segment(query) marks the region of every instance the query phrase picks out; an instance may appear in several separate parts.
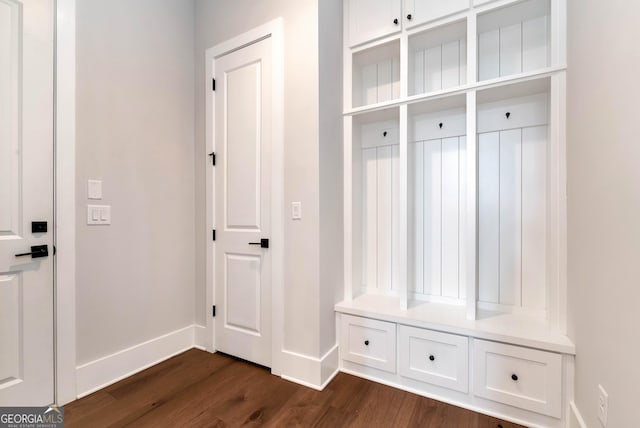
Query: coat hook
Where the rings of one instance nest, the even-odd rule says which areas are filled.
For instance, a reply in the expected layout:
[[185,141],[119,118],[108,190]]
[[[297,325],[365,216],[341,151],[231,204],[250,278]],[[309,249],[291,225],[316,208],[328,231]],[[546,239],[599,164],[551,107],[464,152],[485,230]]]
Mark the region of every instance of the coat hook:
[[443,123],[439,123],[439,128],[442,129],[443,125]]
[[506,114],[506,118],[509,119],[511,114],[512,113],[508,112]]
[[383,133],[383,137],[386,137],[387,135],[387,131],[384,131]]

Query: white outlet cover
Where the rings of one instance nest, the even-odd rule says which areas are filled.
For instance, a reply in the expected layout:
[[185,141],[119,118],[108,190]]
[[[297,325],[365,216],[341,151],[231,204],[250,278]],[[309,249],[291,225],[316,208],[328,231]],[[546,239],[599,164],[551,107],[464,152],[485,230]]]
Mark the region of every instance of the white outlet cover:
[[608,394],[602,386],[603,385],[598,385],[598,408],[597,412],[598,418],[605,428],[607,424],[608,410]]
[[87,188],[88,192],[87,198],[93,200],[98,200],[102,199],[102,181],[100,180],[88,180],[88,184]]
[[301,202],[292,202],[291,207],[292,214],[291,215],[293,220],[301,220],[302,218],[302,207]]

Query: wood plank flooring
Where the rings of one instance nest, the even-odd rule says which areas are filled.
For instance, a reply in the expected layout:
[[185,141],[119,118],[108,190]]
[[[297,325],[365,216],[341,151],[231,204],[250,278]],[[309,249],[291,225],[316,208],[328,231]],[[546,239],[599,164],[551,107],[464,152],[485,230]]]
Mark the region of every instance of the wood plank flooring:
[[391,427],[512,428],[516,425],[352,376],[341,373],[321,392],[292,383],[270,374],[267,369],[221,354],[211,354],[197,350],[191,350],[65,406],[65,426],[94,428],[130,426],[141,427],[229,427],[252,426],[285,427]]

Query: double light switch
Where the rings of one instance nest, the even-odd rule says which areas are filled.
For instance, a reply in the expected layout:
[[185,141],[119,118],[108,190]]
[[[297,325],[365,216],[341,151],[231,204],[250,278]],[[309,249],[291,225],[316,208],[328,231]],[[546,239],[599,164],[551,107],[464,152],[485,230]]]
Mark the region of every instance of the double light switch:
[[[87,210],[87,225],[111,225],[111,206],[107,205],[88,205]],[[88,180],[87,193],[87,197],[91,200],[102,200],[102,181],[98,180]]]

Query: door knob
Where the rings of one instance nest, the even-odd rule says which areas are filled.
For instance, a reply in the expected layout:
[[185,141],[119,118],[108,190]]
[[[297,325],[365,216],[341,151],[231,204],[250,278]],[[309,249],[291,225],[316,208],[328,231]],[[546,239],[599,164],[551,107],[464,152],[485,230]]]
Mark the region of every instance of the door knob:
[[31,252],[26,253],[16,254],[15,257],[20,257],[31,256],[32,259],[46,257],[50,254],[48,254],[48,249],[47,245],[42,245],[38,246],[31,246]]
[[269,239],[261,239],[260,242],[250,242],[247,244],[252,245],[258,245],[262,248],[269,248]]

